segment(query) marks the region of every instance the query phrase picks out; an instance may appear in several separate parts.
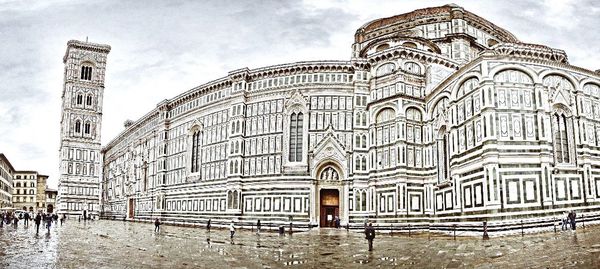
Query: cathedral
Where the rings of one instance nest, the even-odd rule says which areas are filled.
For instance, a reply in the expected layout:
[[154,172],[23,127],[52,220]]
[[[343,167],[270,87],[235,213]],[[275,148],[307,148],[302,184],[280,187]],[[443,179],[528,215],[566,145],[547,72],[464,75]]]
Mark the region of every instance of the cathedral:
[[[447,231],[456,225],[463,230],[481,231],[482,222],[487,221],[490,231],[512,230],[522,221],[537,227],[552,226],[554,219],[568,210],[575,210],[589,220],[600,220],[600,72],[570,65],[564,51],[542,45],[523,43],[512,33],[455,4],[422,9],[369,22],[356,30],[350,60],[297,62],[253,69],[242,68],[163,101],[137,121],[126,123],[124,131],[101,148],[102,162],[95,170],[85,169],[85,163],[95,163],[99,157],[92,150],[79,154],[78,141],[95,142],[100,119],[94,87],[85,87],[88,67],[93,82],[103,79],[107,46],[87,46],[99,57],[78,58],[72,62],[73,82],[84,95],[91,91],[91,107],[75,93],[64,95],[71,110],[83,112],[69,117],[70,125],[64,124],[63,135],[71,135],[68,146],[75,149],[61,151],[63,172],[67,178],[86,178],[85,174],[99,175],[100,198],[98,211],[101,217],[149,221],[155,218],[174,224],[204,225],[209,219],[215,225],[225,225],[233,221],[245,225],[261,220],[263,226],[293,223],[298,229],[333,226],[336,219],[349,228],[362,228],[366,221],[373,221],[381,228],[410,224],[417,229]],[[80,204],[59,207],[66,210],[80,210]],[[76,180],[73,186],[87,185],[93,181]]]

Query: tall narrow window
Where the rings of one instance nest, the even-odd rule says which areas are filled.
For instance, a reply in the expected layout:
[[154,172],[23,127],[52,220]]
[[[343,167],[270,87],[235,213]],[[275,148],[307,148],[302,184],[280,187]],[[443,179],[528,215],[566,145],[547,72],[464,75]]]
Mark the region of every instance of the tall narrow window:
[[448,149],[447,134],[443,133],[445,134],[442,134],[442,138],[438,139],[437,143],[438,163],[438,183],[448,179],[449,175],[448,166]]
[[363,156],[362,159],[361,166],[361,170],[366,171],[367,169],[366,170],[367,161],[366,156]]
[[86,98],[86,104],[87,106],[91,106],[92,104],[92,96],[88,95]]
[[80,121],[76,121],[75,124],[75,131],[76,133],[80,133],[81,131],[81,123]]
[[361,193],[361,204],[362,202],[361,207],[362,211],[366,211],[367,209],[367,194],[365,190],[364,189]]
[[303,113],[293,113],[290,117],[290,129],[289,152],[289,158],[288,158],[290,162],[302,162],[302,153],[303,131]]
[[80,94],[78,94],[76,100],[77,105],[79,105],[83,104],[83,96]]
[[91,80],[92,76],[92,67],[88,66],[82,66],[81,69],[80,79],[85,80]]
[[555,161],[558,163],[572,163],[570,154],[573,147],[571,146],[569,137],[570,138],[573,134],[570,128],[571,124],[571,119],[565,115],[565,111],[559,110],[553,114],[553,125],[552,123],[553,131],[553,142],[555,157]]
[[191,171],[192,173],[199,172],[200,166],[200,145],[201,133],[197,130],[192,136],[192,156],[191,161],[192,159],[191,167]]
[[90,130],[92,128],[90,128],[91,126],[89,122],[88,122],[84,124],[84,133],[86,134],[90,134]]

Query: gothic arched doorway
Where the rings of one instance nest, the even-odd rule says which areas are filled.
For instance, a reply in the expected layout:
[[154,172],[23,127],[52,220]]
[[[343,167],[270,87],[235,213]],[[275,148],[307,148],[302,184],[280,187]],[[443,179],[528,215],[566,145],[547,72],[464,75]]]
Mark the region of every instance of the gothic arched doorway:
[[316,173],[315,198],[316,206],[314,215],[317,219],[317,224],[321,227],[336,227],[336,223],[341,225],[341,221],[345,215],[344,200],[343,193],[344,189],[341,171],[336,163],[328,162],[318,168]]

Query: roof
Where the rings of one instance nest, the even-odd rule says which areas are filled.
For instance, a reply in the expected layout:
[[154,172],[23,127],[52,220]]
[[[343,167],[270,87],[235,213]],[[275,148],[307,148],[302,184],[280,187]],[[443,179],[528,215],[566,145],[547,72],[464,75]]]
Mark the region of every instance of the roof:
[[0,160],[3,160],[9,167],[12,171],[13,173],[15,170],[14,168],[7,158],[3,153],[0,153]]
[[436,16],[439,20],[441,16],[445,20],[455,18],[461,18],[474,24],[486,29],[504,42],[517,42],[518,40],[513,34],[506,30],[475,14],[465,10],[461,7],[455,4],[448,4],[448,5],[418,9],[411,12],[401,14],[385,18],[375,19],[365,24],[358,29],[355,38],[355,42],[363,42],[373,38],[367,38],[368,34],[389,26],[406,23],[411,23],[413,26],[427,24],[434,21]]
[[14,174],[38,174],[38,172],[37,171],[29,170],[20,170],[18,171],[14,171]]

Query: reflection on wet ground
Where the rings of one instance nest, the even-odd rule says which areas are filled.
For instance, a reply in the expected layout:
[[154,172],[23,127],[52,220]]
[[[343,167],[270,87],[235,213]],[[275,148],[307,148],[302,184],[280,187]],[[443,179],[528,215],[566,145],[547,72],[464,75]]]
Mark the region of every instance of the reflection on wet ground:
[[0,228],[0,268],[339,268],[575,268],[600,268],[600,227],[589,227],[572,232],[565,232],[495,238],[485,241],[478,238],[457,238],[416,234],[412,236],[378,234],[375,240],[373,252],[367,252],[367,243],[362,233],[331,229],[319,229],[282,236],[275,233],[262,233],[258,236],[255,232],[238,230],[233,240],[229,240],[229,231],[213,229],[210,233],[203,229],[163,226],[161,233],[154,233],[152,224],[111,221],[78,222],[71,220],[61,227],[52,227],[49,234],[43,228],[37,236],[33,225],[26,229],[23,225]]

